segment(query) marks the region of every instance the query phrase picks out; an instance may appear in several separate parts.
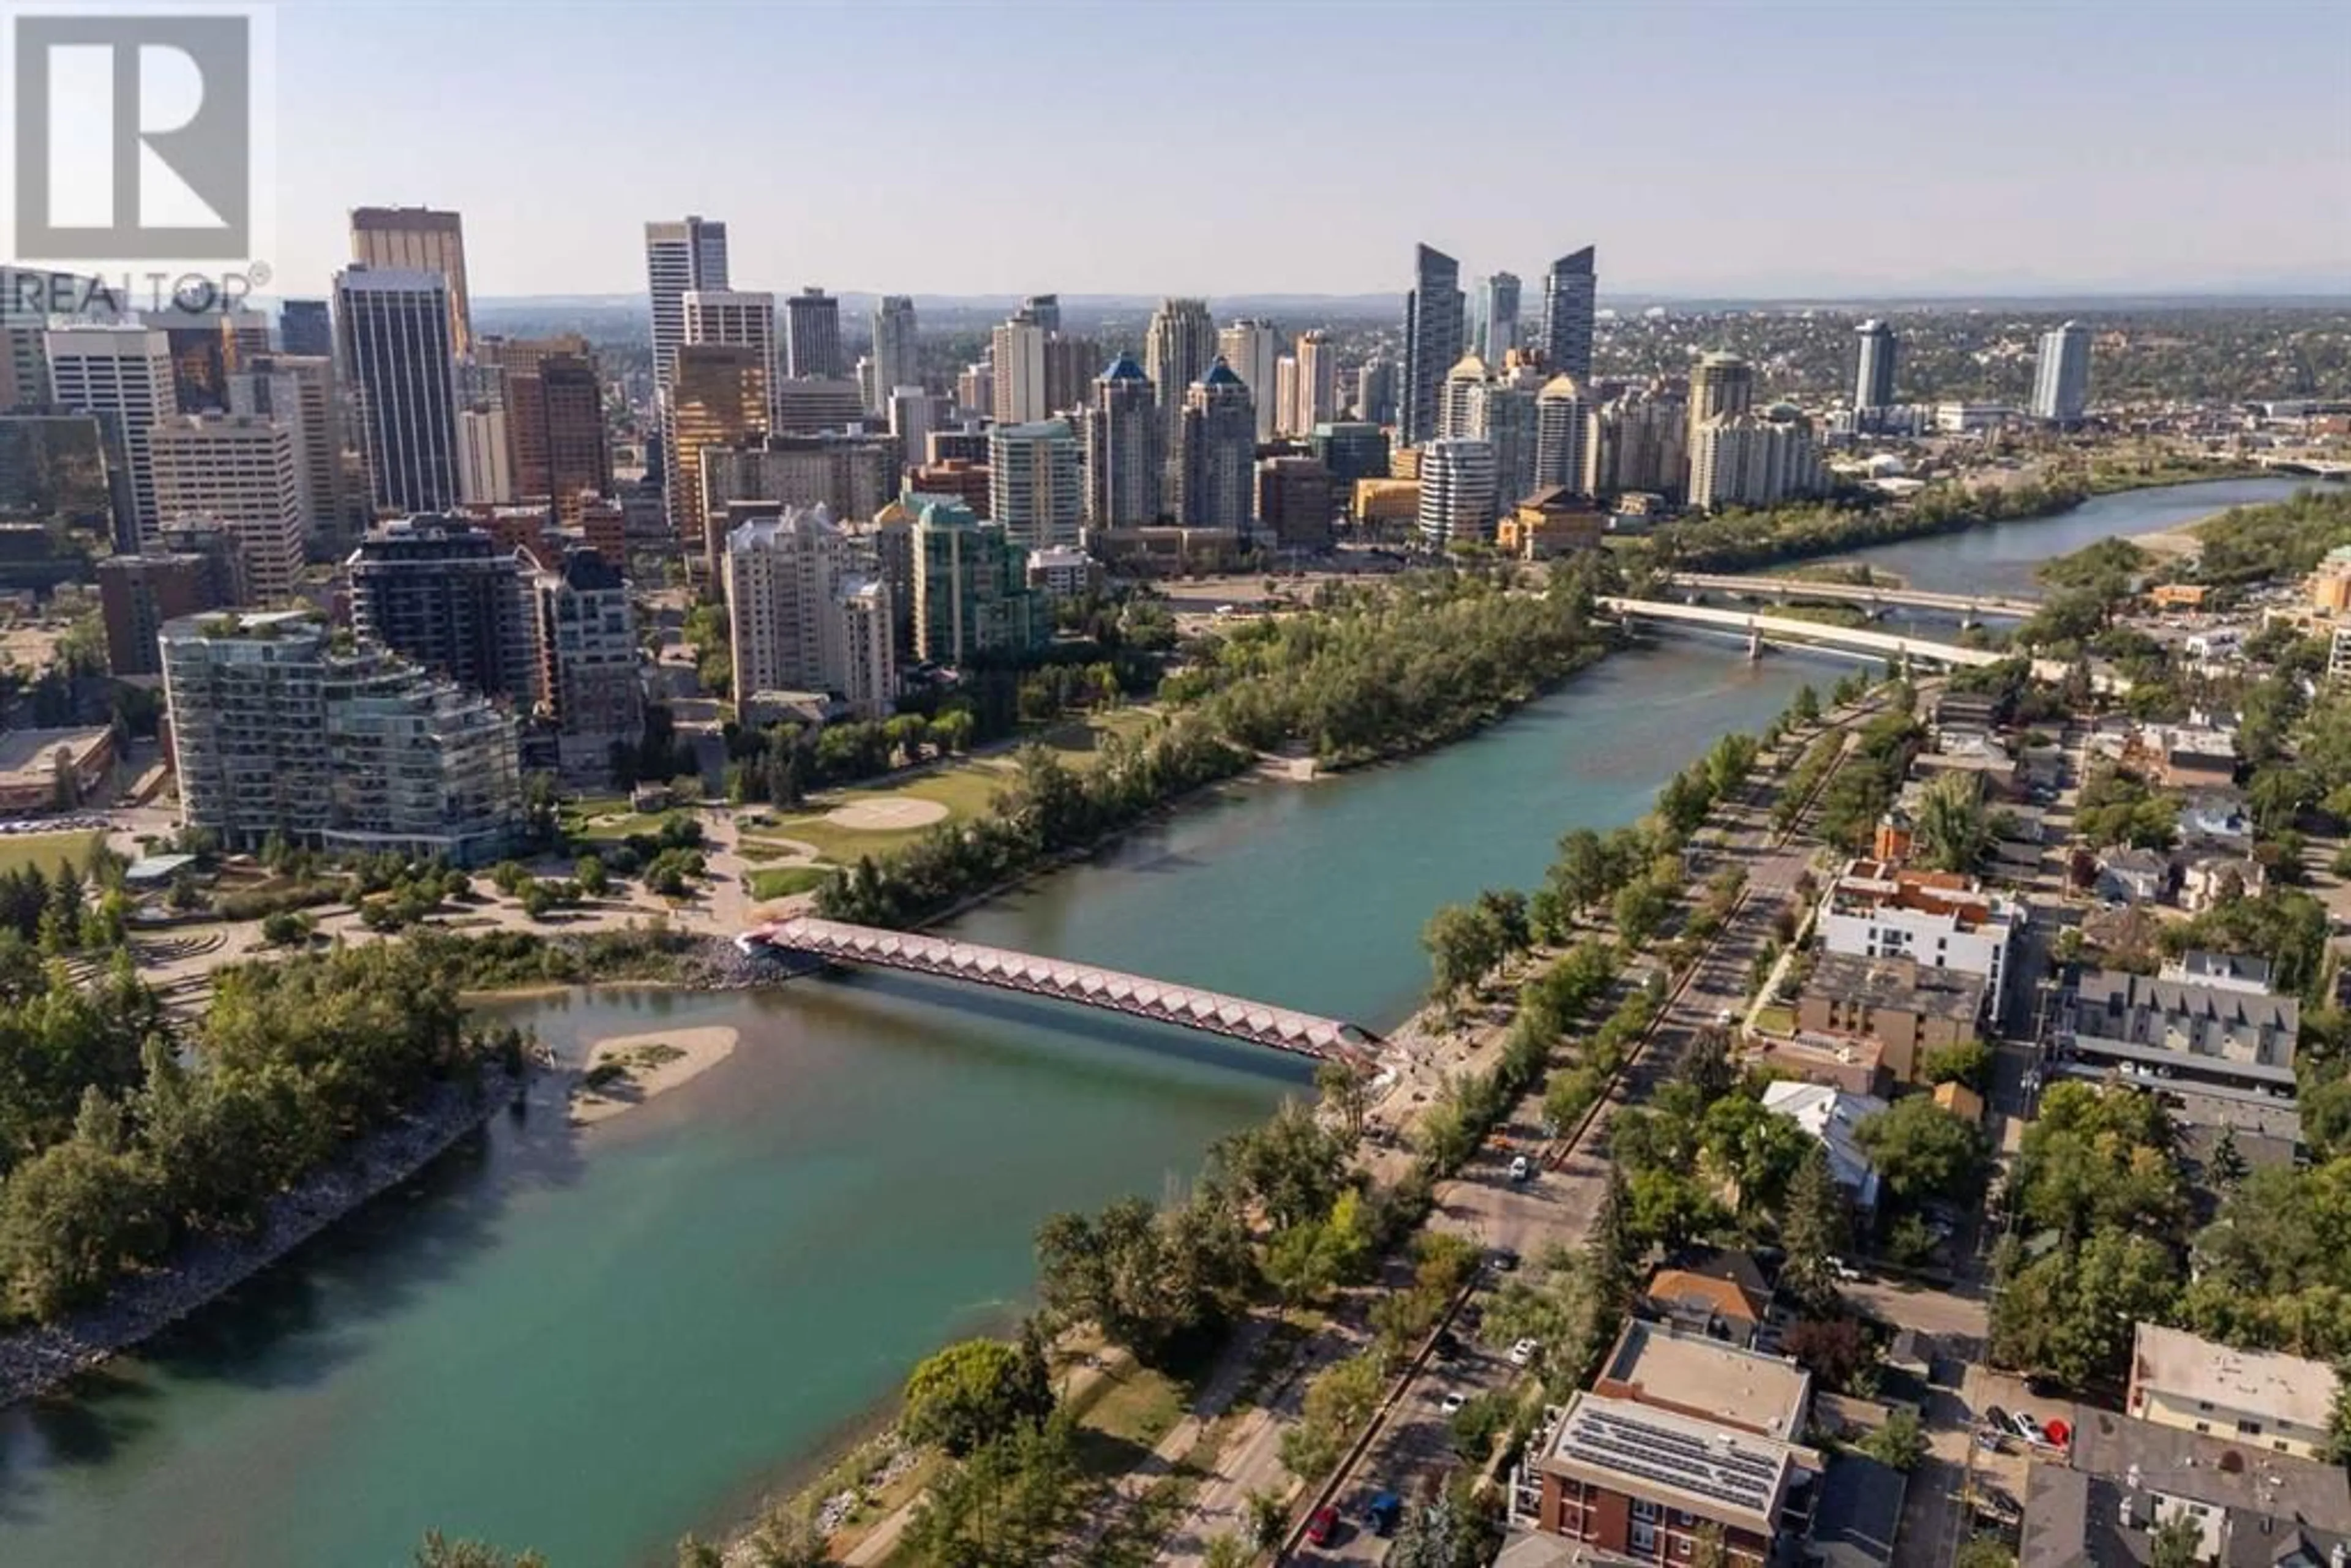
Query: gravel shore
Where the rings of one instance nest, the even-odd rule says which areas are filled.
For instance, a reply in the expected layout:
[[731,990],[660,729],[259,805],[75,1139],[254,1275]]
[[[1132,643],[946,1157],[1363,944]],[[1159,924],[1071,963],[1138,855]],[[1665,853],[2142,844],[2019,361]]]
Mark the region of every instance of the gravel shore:
[[152,1335],[260,1271],[336,1220],[416,1173],[513,1100],[527,1080],[492,1071],[476,1090],[463,1084],[444,1084],[401,1122],[370,1137],[333,1166],[271,1201],[260,1224],[249,1235],[199,1238],[163,1268],[127,1281],[102,1304],[60,1323],[0,1335],[0,1406],[38,1396]]

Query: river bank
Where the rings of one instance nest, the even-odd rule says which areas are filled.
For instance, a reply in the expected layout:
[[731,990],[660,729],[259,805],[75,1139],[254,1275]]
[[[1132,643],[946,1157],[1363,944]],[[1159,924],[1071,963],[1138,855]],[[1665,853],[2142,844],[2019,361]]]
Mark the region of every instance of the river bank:
[[593,1125],[646,1103],[689,1082],[724,1061],[741,1043],[738,1030],[719,1026],[615,1037],[598,1041],[574,1074],[570,1089],[570,1117],[577,1125]]
[[48,1392],[212,1302],[377,1197],[413,1177],[458,1141],[517,1099],[528,1084],[528,1071],[520,1076],[487,1075],[479,1085],[444,1084],[398,1124],[376,1134],[331,1167],[270,1200],[261,1222],[245,1237],[217,1236],[194,1243],[166,1266],[111,1292],[107,1301],[66,1322],[0,1336],[0,1408]]

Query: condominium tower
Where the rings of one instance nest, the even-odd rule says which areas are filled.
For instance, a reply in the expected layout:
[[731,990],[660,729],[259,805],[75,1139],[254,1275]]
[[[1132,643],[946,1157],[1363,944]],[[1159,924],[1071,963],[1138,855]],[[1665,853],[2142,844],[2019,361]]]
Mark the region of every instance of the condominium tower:
[[535,696],[538,664],[529,581],[536,565],[479,529],[445,517],[420,516],[391,521],[367,534],[346,562],[353,626],[362,639],[385,646],[443,677],[528,710]]
[[1154,385],[1131,356],[1121,355],[1097,378],[1086,423],[1085,459],[1088,501],[1085,518],[1090,528],[1116,528],[1146,526],[1159,521],[1164,507],[1163,423]]
[[1462,356],[1465,298],[1458,286],[1459,268],[1458,261],[1423,243],[1416,247],[1414,284],[1405,299],[1398,433],[1404,444],[1416,445],[1435,438],[1438,430],[1438,407],[1444,379]]
[[989,513],[1014,541],[1031,550],[1080,544],[1085,490],[1080,444],[1067,421],[1049,420],[1013,425],[997,425],[989,431]]
[[1478,326],[1477,352],[1490,364],[1500,365],[1510,350],[1518,347],[1521,282],[1516,275],[1499,271],[1488,277],[1482,286]]
[[1592,368],[1596,292],[1594,247],[1587,246],[1552,263],[1545,277],[1543,334],[1547,367],[1554,373],[1569,374],[1581,384],[1590,382]]
[[846,370],[840,329],[839,302],[819,287],[810,286],[786,299],[785,373],[791,378],[841,379]]
[[1186,392],[1180,430],[1183,482],[1178,496],[1178,516],[1186,526],[1228,530],[1244,538],[1249,531],[1254,510],[1256,412],[1249,386],[1221,357]]
[[128,475],[127,508],[117,507],[114,544],[118,549],[131,550],[153,541],[160,518],[148,438],[154,423],[179,412],[167,335],[162,331],[136,327],[78,326],[48,330],[43,340],[51,397],[58,406],[96,416],[110,461]]
[[881,579],[866,570],[847,537],[824,508],[811,507],[744,521],[728,533],[723,561],[732,640],[734,691],[739,704],[763,693],[819,691],[838,694],[857,717],[886,716],[894,702],[897,676],[889,591]]
[[302,499],[303,488],[293,428],[287,423],[258,415],[179,415],[158,421],[149,434],[159,511],[164,521],[198,520],[218,522],[237,541],[251,597],[261,604],[282,603],[292,597],[303,567],[308,524]]
[[1162,455],[1166,466],[1162,493],[1173,497],[1181,486],[1179,436],[1185,391],[1205,375],[1217,355],[1217,330],[1205,299],[1169,298],[1162,300],[1146,329],[1144,369],[1159,395],[1163,431]]
[[1893,405],[1897,347],[1896,333],[1884,321],[1874,319],[1863,321],[1856,329],[1856,355],[1854,407],[1857,416],[1874,415]]
[[2081,420],[2087,403],[2091,348],[2090,329],[2074,321],[2069,321],[2043,334],[2039,340],[2031,412],[2038,419],[2071,423]]
[[1270,442],[1277,429],[1277,366],[1281,354],[1281,337],[1273,323],[1243,318],[1218,330],[1217,353],[1249,392],[1256,409],[1255,440]]
[[874,313],[872,325],[875,400],[875,412],[883,412],[892,394],[900,387],[919,385],[922,381],[918,356],[916,310],[910,296],[887,296],[881,298]]

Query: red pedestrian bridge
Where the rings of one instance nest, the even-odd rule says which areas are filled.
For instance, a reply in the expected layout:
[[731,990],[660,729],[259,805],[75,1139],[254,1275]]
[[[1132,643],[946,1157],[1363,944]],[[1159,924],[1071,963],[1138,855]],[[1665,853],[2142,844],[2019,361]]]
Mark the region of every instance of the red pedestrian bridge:
[[1228,995],[1093,966],[935,936],[799,915],[757,927],[736,939],[747,954],[763,949],[836,963],[862,965],[931,976],[1060,1000],[1195,1030],[1316,1059],[1337,1060],[1368,1071],[1374,1064],[1378,1038],[1356,1025]]

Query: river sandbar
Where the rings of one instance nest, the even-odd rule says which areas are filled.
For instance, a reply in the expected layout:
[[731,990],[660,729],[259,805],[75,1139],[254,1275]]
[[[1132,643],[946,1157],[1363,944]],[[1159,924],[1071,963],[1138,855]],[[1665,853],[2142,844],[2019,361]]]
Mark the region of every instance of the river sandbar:
[[[695,1078],[730,1056],[739,1043],[739,1031],[732,1026],[708,1026],[616,1037],[595,1043],[573,1086],[569,1117],[577,1124],[594,1124],[648,1101]],[[616,1061],[627,1067],[625,1075],[600,1087],[590,1088],[587,1078],[598,1066]]]

